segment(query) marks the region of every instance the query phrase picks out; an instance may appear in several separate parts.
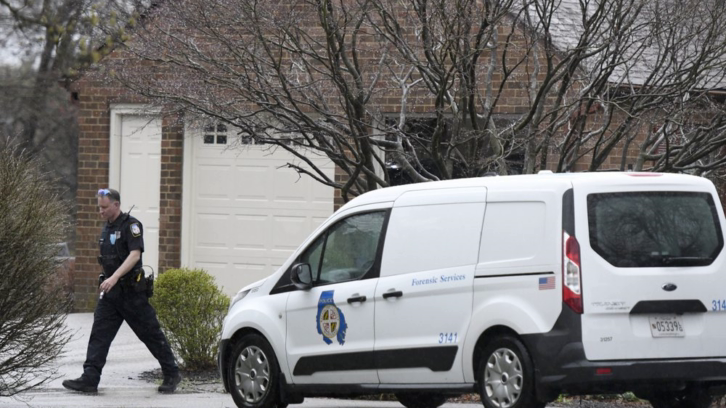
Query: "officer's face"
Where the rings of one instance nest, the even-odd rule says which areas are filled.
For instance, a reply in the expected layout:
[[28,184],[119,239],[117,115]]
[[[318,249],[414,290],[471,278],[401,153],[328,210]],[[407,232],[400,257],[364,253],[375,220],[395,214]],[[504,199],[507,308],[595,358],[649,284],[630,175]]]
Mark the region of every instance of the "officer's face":
[[112,201],[108,196],[98,197],[98,205],[100,214],[103,219],[109,222],[113,221],[117,218],[120,213],[120,203]]

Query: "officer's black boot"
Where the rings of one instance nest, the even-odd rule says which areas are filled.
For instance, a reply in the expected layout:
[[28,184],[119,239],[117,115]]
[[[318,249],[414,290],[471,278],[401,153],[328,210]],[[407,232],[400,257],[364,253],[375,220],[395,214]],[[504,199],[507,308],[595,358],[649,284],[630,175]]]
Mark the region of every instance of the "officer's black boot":
[[97,393],[97,385],[93,384],[87,380],[83,376],[76,379],[68,380],[64,380],[62,384],[66,389],[87,393]]
[[173,393],[176,389],[179,383],[181,382],[182,378],[181,374],[177,373],[176,375],[172,376],[164,375],[163,383],[159,386],[158,391],[162,393]]

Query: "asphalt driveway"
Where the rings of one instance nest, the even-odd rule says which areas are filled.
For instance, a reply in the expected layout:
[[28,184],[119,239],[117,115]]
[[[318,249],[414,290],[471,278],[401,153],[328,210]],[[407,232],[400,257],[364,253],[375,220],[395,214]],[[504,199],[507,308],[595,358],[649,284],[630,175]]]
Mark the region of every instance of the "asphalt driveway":
[[[217,392],[221,387],[196,387],[183,382],[175,394],[167,395],[159,394],[156,390],[158,384],[150,383],[145,379],[149,372],[159,368],[158,363],[125,323],[112,344],[97,394],[90,395],[69,391],[62,387],[62,381],[67,378],[75,378],[81,375],[93,318],[92,313],[69,314],[66,324],[74,332],[72,340],[65,347],[64,354],[56,363],[59,377],[41,388],[25,393],[18,398],[0,398],[0,408],[56,407],[121,408],[131,407],[218,408],[235,408],[233,401],[229,394]],[[307,398],[304,404],[294,406],[303,408],[332,407],[382,408],[403,408],[396,402],[380,402]],[[445,404],[451,408],[480,408],[482,404]]]
[[[149,373],[159,368],[158,363],[125,323],[122,327],[112,345],[97,394],[89,395],[68,391],[62,387],[62,379],[79,377],[81,373],[93,317],[91,313],[69,314],[66,324],[74,333],[72,340],[65,347],[64,354],[56,363],[59,377],[41,388],[28,392],[17,398],[0,398],[0,408],[42,408],[46,407],[113,408],[149,407],[160,408],[235,408],[231,395],[219,392],[223,387],[217,383],[202,385],[184,380],[175,394],[168,395],[159,394],[156,390],[161,378],[155,384],[148,381]],[[304,404],[290,406],[290,408],[404,408],[398,402],[306,398]],[[581,400],[575,399],[548,404],[548,407],[577,408],[646,408],[651,406],[644,401],[628,402],[620,400]],[[446,403],[443,408],[482,408],[481,403]],[[722,403],[713,405],[723,407]]]

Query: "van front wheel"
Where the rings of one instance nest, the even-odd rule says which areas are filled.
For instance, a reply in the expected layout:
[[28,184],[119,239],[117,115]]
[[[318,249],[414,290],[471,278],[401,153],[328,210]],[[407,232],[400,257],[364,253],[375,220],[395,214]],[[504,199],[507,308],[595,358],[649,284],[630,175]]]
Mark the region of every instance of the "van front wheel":
[[534,373],[532,361],[528,352],[520,340],[512,336],[506,335],[490,341],[482,350],[482,358],[479,365],[478,376],[479,391],[483,405],[487,408],[503,408],[544,407],[545,403],[539,403],[536,399],[534,387]]
[[262,336],[255,334],[248,334],[241,339],[233,346],[228,365],[228,373],[227,377],[228,387],[235,403],[240,408],[272,408],[278,406],[279,367],[274,352],[269,344]]

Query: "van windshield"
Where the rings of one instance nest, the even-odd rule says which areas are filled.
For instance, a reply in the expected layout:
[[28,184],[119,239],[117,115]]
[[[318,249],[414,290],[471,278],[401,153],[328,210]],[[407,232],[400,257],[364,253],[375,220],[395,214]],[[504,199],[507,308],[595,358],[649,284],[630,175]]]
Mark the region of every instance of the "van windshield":
[[626,192],[591,194],[587,197],[590,244],[593,250],[613,266],[625,268],[640,267],[667,267],[702,266],[711,264],[723,247],[723,238],[713,198],[709,193],[682,192]]

